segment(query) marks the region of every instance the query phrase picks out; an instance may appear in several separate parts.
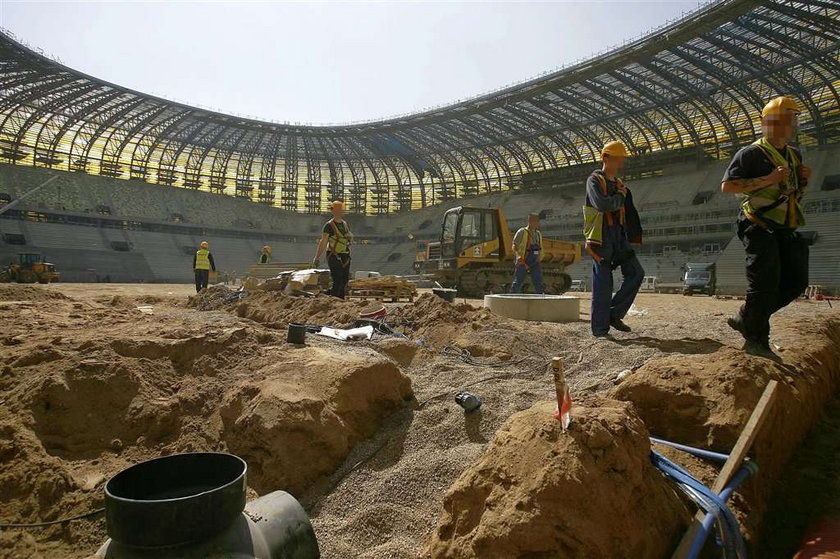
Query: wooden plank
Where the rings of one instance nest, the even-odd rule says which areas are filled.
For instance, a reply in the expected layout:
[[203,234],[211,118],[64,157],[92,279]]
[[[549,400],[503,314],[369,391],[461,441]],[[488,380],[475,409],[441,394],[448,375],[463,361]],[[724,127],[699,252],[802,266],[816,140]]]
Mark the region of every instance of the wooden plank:
[[[774,380],[770,380],[740,435],[727,460],[722,467],[712,488],[714,493],[719,494],[737,471],[746,457],[760,429],[767,419],[771,406],[775,399],[778,382]],[[684,535],[671,559],[683,559],[687,556],[692,542],[699,531],[706,514],[702,511],[698,511],[691,525]]]

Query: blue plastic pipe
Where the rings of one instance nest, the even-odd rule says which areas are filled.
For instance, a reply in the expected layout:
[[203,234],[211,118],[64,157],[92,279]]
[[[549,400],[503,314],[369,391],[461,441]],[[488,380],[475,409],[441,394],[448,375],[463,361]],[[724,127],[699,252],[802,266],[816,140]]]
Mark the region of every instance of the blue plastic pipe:
[[[686,555],[687,559],[696,559],[699,555],[705,545],[709,533],[715,521],[715,515],[707,513],[702,522],[701,527],[696,534]],[[747,461],[736,473],[727,485],[719,495],[720,499],[725,502],[728,500],[734,491],[739,486],[747,479],[757,472],[757,465],[753,462]]]
[[702,449],[700,449],[685,445],[668,441],[650,436],[650,440],[655,443],[671,447],[696,456],[718,462],[724,463],[729,459],[729,455],[724,454]]

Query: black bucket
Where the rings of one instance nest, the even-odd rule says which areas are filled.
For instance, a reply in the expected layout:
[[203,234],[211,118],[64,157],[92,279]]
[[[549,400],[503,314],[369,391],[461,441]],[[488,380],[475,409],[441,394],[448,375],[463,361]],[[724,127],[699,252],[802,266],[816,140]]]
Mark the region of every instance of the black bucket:
[[454,302],[456,297],[457,291],[456,289],[446,288],[433,288],[432,290],[435,295],[441,298],[450,303]]
[[294,323],[290,323],[287,328],[287,342],[292,344],[296,344],[300,345],[305,343],[306,325],[298,324]]
[[227,528],[236,521],[245,507],[247,463],[237,456],[219,453],[190,453],[162,457],[137,464],[115,475],[105,485],[105,501],[107,532],[111,539],[125,545],[144,547],[176,546],[205,539]]

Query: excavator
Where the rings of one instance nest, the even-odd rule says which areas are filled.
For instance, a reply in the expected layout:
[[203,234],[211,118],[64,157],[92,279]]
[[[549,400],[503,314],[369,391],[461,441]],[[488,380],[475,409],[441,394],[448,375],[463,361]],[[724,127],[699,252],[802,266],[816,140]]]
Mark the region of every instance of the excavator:
[[[439,242],[429,242],[424,251],[417,252],[414,268],[417,274],[430,274],[441,286],[457,288],[459,296],[482,296],[489,293],[503,293],[508,291],[513,279],[514,254],[512,248],[512,235],[502,208],[480,208],[460,206],[448,210],[444,213]],[[565,268],[581,259],[581,244],[551,239],[543,237],[542,245],[543,251],[542,265],[547,294],[562,294],[571,287],[571,277],[564,272]]]
[[18,253],[18,262],[11,264],[5,268],[0,270],[0,282],[35,283],[47,284],[58,281],[60,276],[55,270],[55,266],[51,263],[46,262],[43,256],[38,253]]

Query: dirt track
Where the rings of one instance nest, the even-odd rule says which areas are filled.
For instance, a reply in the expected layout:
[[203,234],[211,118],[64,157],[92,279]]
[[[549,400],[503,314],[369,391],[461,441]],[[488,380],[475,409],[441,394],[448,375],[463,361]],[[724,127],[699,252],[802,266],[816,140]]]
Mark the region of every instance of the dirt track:
[[[36,480],[39,499],[26,499],[26,489],[4,487],[0,494],[0,521],[32,522],[80,513],[100,505],[103,480],[128,464],[166,452],[229,448],[218,434],[223,419],[202,400],[201,383],[209,382],[222,391],[233,378],[246,378],[260,362],[252,357],[283,351],[283,307],[265,315],[234,309],[200,312],[185,305],[194,288],[186,285],[111,285],[55,284],[16,298],[16,286],[0,286],[0,339],[5,369],[0,384],[0,405],[14,411],[8,433],[29,437],[25,453],[0,445],[0,459],[20,470],[14,480]],[[400,367],[411,379],[418,406],[406,406],[387,416],[371,437],[359,443],[332,476],[320,479],[298,496],[310,510],[324,557],[414,557],[434,528],[444,494],[457,476],[479,457],[498,428],[512,414],[551,397],[553,388],[543,366],[552,355],[564,358],[573,392],[607,390],[619,371],[636,368],[652,358],[670,354],[711,354],[724,345],[741,346],[737,335],[725,326],[724,318],[738,308],[738,301],[664,295],[640,295],[636,308],[643,313],[626,319],[635,332],[616,335],[614,340],[593,340],[588,334],[588,300],[583,293],[581,322],[566,324],[537,324],[499,319],[478,308],[478,302],[453,307],[425,297],[415,305],[390,305],[389,320],[422,346],[411,364]],[[46,428],[24,395],[15,392],[21,378],[8,371],[24,370],[28,381],[53,374],[52,367],[61,360],[77,359],[99,340],[114,336],[139,342],[153,338],[187,339],[209,331],[244,328],[247,334],[214,357],[183,365],[233,373],[208,381],[185,369],[175,377],[150,363],[137,382],[189,396],[175,407],[167,407],[150,391],[148,401],[132,403],[147,407],[140,430],[118,421],[93,424],[81,415],[72,434]],[[11,557],[85,556],[105,539],[103,520],[84,521],[36,532],[0,532],[0,555]],[[779,323],[808,319],[829,312],[827,303],[797,302],[773,319]],[[479,395],[485,402],[479,413],[465,416],[451,398],[463,387]],[[440,352],[449,344],[465,349],[484,365],[471,365]],[[385,339],[359,346],[395,356]],[[318,340],[315,347],[343,351],[341,342]],[[73,434],[75,444],[69,447],[55,438]],[[89,407],[90,401],[66,401],[67,406]],[[157,444],[144,444],[143,436],[159,438]],[[96,430],[96,441],[83,435]],[[348,303],[341,316],[354,312]],[[151,306],[151,315],[136,309]],[[64,472],[47,477],[45,470]],[[174,431],[165,422],[180,424]]]

